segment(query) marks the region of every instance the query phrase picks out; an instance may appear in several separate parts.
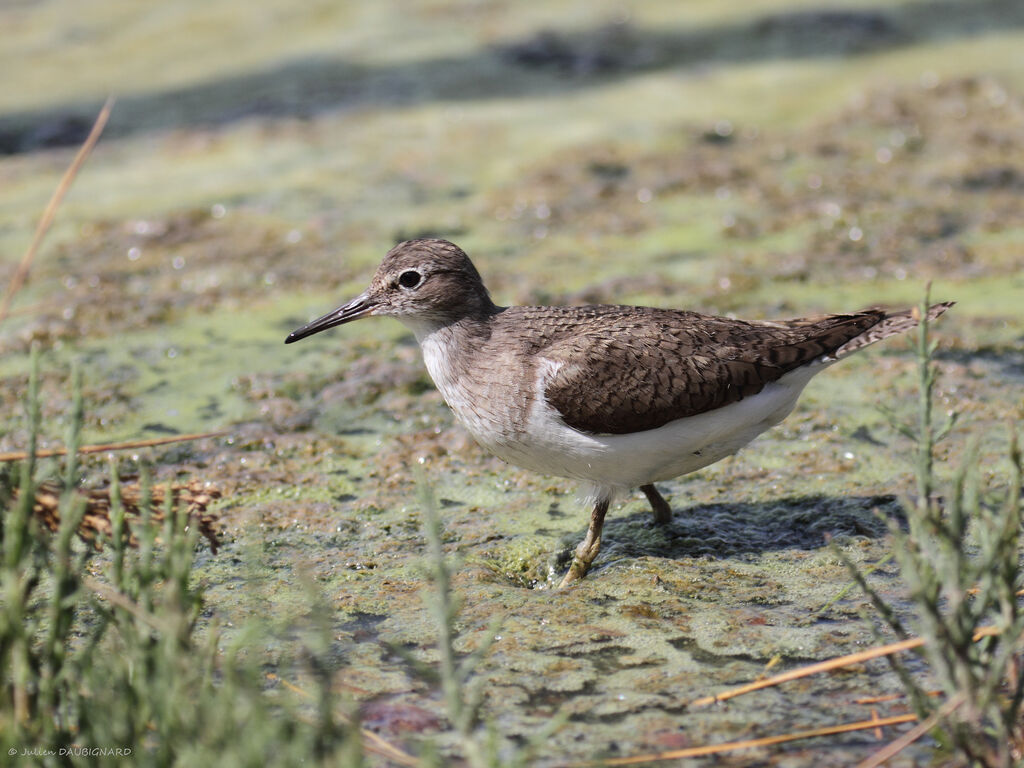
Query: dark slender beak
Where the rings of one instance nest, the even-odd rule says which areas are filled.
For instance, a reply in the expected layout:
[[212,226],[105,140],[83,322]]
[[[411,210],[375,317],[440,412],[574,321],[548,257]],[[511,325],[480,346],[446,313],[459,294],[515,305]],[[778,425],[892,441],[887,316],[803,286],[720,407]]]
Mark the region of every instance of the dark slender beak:
[[289,344],[333,327],[356,320],[373,313],[377,306],[377,302],[370,298],[366,292],[351,301],[323,316],[294,331],[285,339],[285,343]]

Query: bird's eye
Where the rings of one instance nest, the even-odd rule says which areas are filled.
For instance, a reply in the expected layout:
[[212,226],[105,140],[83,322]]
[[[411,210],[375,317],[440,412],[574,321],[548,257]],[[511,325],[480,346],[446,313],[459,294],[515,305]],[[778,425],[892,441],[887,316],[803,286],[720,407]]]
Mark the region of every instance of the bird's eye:
[[409,270],[404,272],[399,276],[398,281],[399,285],[408,289],[415,288],[421,282],[422,278],[419,272],[413,270]]

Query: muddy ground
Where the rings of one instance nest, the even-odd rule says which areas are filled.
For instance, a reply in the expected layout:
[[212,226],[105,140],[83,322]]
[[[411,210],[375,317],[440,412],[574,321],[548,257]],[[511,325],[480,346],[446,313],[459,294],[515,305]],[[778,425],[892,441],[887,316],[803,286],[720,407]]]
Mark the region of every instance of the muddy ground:
[[[787,3],[602,3],[416,2],[404,6],[219,2],[144,10],[122,0],[96,2],[87,17],[69,0],[0,8],[0,27],[14,32],[0,57],[9,85],[0,95],[0,281],[7,282],[47,199],[108,90],[119,96],[108,132],[76,182],[0,336],[0,451],[24,447],[28,347],[41,345],[45,447],[61,446],[70,408],[70,369],[84,370],[88,442],[224,429],[228,436],[121,457],[126,472],[147,457],[163,476],[198,478],[221,488],[225,547],[200,556],[194,579],[206,588],[206,619],[237,627],[251,617],[272,618],[266,665],[287,678],[293,628],[309,620],[308,576],[334,607],[340,689],[356,699],[367,727],[410,749],[442,729],[435,693],[410,676],[387,643],[433,658],[435,631],[424,608],[421,475],[440,499],[449,554],[460,557],[461,647],[473,649],[495,614],[507,617],[486,666],[489,714],[508,738],[527,737],[558,711],[569,715],[544,754],[550,764],[747,738],[907,711],[904,700],[868,706],[856,700],[901,689],[884,660],[753,694],[716,709],[687,709],[686,702],[763,674],[854,651],[876,642],[857,593],[832,603],[849,580],[826,540],[867,565],[889,551],[883,516],[899,516],[898,496],[912,489],[911,448],[879,407],[913,418],[914,361],[907,340],[892,339],[812,382],[794,415],[736,457],[662,486],[676,513],[668,529],[654,528],[639,493],[613,508],[596,569],[578,588],[552,590],[588,520],[572,482],[524,473],[485,454],[455,422],[429,381],[413,338],[394,321],[372,320],[285,348],[286,333],[360,291],[382,254],[397,240],[423,235],[447,236],[470,252],[498,303],[640,303],[767,319],[917,302],[930,280],[933,298],[959,302],[938,324],[941,406],[965,415],[941,453],[955,463],[976,437],[989,475],[998,469],[1006,425],[1020,418],[1024,377],[1024,14],[1014,2]],[[848,764],[875,749],[875,735],[866,731],[738,754],[736,764]],[[884,565],[871,579],[898,603],[903,592],[894,565]],[[923,740],[896,764],[927,764],[935,745]],[[83,483],[99,482],[107,458],[87,459]]]

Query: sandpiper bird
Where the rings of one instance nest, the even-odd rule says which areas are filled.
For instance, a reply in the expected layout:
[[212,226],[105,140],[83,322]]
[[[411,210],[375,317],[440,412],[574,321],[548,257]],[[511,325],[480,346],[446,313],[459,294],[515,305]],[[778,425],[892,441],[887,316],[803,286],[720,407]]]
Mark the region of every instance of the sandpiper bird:
[[[772,322],[749,322],[679,310],[626,306],[495,306],[474,264],[459,247],[442,239],[417,239],[401,243],[386,254],[365,293],[288,335],[286,344],[358,318],[379,315],[394,317],[406,325],[419,341],[428,372],[451,409],[481,445],[508,462],[536,472],[589,482],[593,505],[589,527],[560,586],[582,578],[599,552],[603,520],[615,494],[638,486],[644,492],[659,523],[668,523],[672,509],[653,484],[695,471],[732,454],[789,415],[808,380],[834,362],[877,341],[915,327],[918,318],[912,310],[889,312],[874,308],[854,313]],[[929,318],[940,316],[953,302],[932,305]]]

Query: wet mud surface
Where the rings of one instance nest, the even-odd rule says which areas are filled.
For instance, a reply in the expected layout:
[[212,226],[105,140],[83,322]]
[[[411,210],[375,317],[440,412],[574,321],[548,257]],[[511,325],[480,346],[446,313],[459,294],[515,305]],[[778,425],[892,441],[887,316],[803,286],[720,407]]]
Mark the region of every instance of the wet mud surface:
[[[1005,424],[1021,418],[1024,304],[1024,75],[1019,56],[1021,19],[1015,4],[991,2],[964,22],[965,5],[945,2],[946,21],[926,3],[896,3],[892,10],[832,12],[765,2],[761,19],[703,7],[685,22],[718,31],[689,49],[663,28],[674,11],[656,2],[624,22],[602,5],[602,27],[558,3],[542,18],[496,2],[468,17],[454,4],[423,3],[386,34],[365,19],[328,17],[344,34],[348,63],[319,89],[307,88],[331,59],[280,57],[240,74],[226,65],[191,84],[136,84],[116,109],[111,131],[83,172],[0,335],[0,451],[24,447],[29,346],[42,346],[43,447],[61,446],[70,408],[71,367],[84,371],[87,442],[225,429],[228,435],[121,457],[126,472],[148,458],[160,477],[189,477],[217,484],[224,537],[221,554],[200,553],[194,579],[206,588],[205,620],[236,628],[254,617],[270,621],[266,666],[286,679],[294,628],[308,622],[310,581],[331,605],[341,691],[355,699],[365,726],[412,750],[426,737],[451,746],[436,692],[410,675],[392,645],[434,661],[436,632],[425,609],[420,482],[429,482],[442,510],[446,551],[458,560],[460,650],[476,648],[494,615],[506,617],[486,665],[488,713],[508,739],[526,739],[559,711],[569,717],[543,754],[545,763],[630,755],[773,734],[908,711],[906,701],[866,706],[856,700],[901,690],[884,660],[766,690],[708,709],[686,704],[727,686],[875,644],[865,602],[848,584],[830,540],[861,564],[875,564],[889,552],[884,518],[899,519],[899,496],[911,491],[912,448],[878,408],[914,415],[914,364],[907,341],[895,338],[830,370],[810,386],[793,416],[732,459],[661,486],[676,515],[670,526],[656,527],[639,492],[612,507],[596,569],[573,590],[553,590],[589,517],[572,482],[524,473],[489,456],[457,425],[425,373],[414,340],[396,323],[373,319],[285,348],[286,333],[361,291],[378,259],[396,239],[426,234],[450,237],[470,251],[498,303],[641,303],[766,319],[916,302],[930,280],[934,299],[959,302],[938,324],[941,407],[965,413],[941,455],[955,462],[975,435],[984,459],[997,461]],[[6,282],[90,109],[56,88],[52,102],[7,97],[0,120],[0,281]],[[739,754],[735,760],[786,765],[844,764],[862,758],[880,742],[868,731]],[[374,60],[358,36],[405,35],[414,21],[432,30],[447,20],[467,22],[472,39],[446,37],[406,62]],[[874,570],[872,583],[904,608],[902,586],[892,564]],[[267,99],[222,96],[236,83],[257,83]],[[99,483],[107,458],[85,460],[83,483]],[[925,741],[904,753],[904,764],[929,760],[934,745]],[[32,27],[31,9],[0,11]]]

